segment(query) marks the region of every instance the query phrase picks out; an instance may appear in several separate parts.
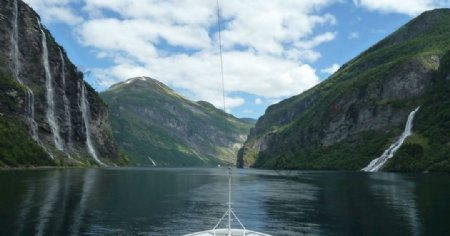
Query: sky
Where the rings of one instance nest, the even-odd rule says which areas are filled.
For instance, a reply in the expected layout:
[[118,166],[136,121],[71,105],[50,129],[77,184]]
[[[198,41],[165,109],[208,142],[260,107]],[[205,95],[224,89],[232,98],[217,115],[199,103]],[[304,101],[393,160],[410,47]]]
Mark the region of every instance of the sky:
[[133,77],[146,76],[159,80],[187,98],[195,101],[204,100],[223,110],[222,88],[225,89],[225,110],[237,117],[257,118],[264,114],[267,107],[289,97],[297,95],[325,80],[342,65],[394,31],[422,12],[436,8],[450,7],[450,0],[410,0],[406,1],[392,0],[219,0],[220,18],[223,55],[224,83],[222,87],[219,51],[219,32],[216,0],[23,0],[37,11],[46,27],[51,31],[57,42],[63,46],[72,62],[85,73],[85,79],[99,92],[114,84]]

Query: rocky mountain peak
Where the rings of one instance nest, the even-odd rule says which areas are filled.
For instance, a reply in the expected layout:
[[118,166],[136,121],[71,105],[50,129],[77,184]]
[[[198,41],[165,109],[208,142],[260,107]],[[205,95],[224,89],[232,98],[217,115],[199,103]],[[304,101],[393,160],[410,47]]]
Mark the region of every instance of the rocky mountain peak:
[[181,166],[226,164],[235,165],[237,151],[242,145],[252,124],[244,122],[204,101],[194,102],[183,97],[159,81],[146,77],[136,77],[114,85],[109,89],[100,94],[107,101],[115,132],[115,136],[123,150],[131,157],[133,165],[153,165],[152,160],[159,165]]

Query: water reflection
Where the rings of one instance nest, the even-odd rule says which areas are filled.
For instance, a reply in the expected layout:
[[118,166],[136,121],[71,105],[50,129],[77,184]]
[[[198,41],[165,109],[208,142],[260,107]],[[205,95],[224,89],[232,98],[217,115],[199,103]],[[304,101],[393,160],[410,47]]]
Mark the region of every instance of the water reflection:
[[33,185],[28,188],[24,197],[23,203],[21,207],[20,208],[20,214],[19,212],[17,223],[18,221],[18,228],[17,233],[19,236],[23,232],[25,224],[21,224],[20,222],[26,222],[26,221],[31,209],[32,199],[35,193],[35,185]]
[[70,229],[71,235],[80,235],[82,219],[85,214],[87,206],[87,201],[91,194],[91,192],[96,181],[96,176],[97,171],[93,169],[87,169],[83,175],[83,179],[82,183],[81,194],[77,207],[73,214],[73,222],[71,225]]
[[[212,228],[227,209],[227,171],[220,169],[70,169],[64,170],[0,171],[0,235],[177,235]],[[409,235],[429,234],[443,235],[450,230],[447,220],[450,216],[450,175],[409,175],[382,173],[340,172],[294,172],[286,174],[262,170],[237,170],[232,177],[233,210],[247,228],[278,235]]]
[[[265,215],[265,220],[258,223],[250,221],[254,226],[261,224],[265,225],[262,231],[271,233],[275,235],[299,235],[307,232],[309,235],[317,235],[322,233],[323,226],[322,222],[314,220],[318,210],[314,209],[317,204],[320,191],[319,187],[301,177],[294,180],[290,179],[281,179],[277,176],[272,177],[268,176],[263,178],[255,183],[250,183],[242,189],[248,188],[252,190],[243,194],[247,200],[247,204],[251,204],[251,201],[255,201],[255,196],[261,196],[261,214]],[[252,210],[247,206],[247,209],[251,214]],[[253,184],[257,187],[252,187]]]
[[[15,173],[16,177],[19,177],[17,182],[11,183],[15,188],[19,189],[24,188],[25,190],[22,196],[9,196],[16,197],[20,204],[18,208],[17,217],[13,218],[14,210],[10,213],[13,219],[9,219],[12,225],[2,225],[0,222],[0,235],[80,235],[82,224],[82,220],[87,209],[86,205],[96,179],[96,170],[48,170],[29,172],[23,172],[22,179],[20,179],[20,172]],[[11,202],[13,199],[4,199],[4,195],[2,201]],[[0,178],[0,183],[4,185],[3,179]]]
[[371,188],[374,196],[386,202],[385,206],[392,208],[394,214],[396,214],[407,222],[408,222],[410,231],[407,235],[419,235],[420,231],[420,222],[415,197],[415,183],[409,180],[408,176],[391,173],[377,173],[369,175],[372,180]]
[[43,200],[40,204],[39,215],[38,219],[39,219],[38,223],[35,230],[36,230],[38,236],[44,235],[44,231],[46,227],[50,217],[52,217],[52,211],[56,205],[56,201],[58,198],[58,191],[60,187],[60,171],[56,171],[49,174],[48,179],[45,181],[47,185],[45,189],[46,194]]

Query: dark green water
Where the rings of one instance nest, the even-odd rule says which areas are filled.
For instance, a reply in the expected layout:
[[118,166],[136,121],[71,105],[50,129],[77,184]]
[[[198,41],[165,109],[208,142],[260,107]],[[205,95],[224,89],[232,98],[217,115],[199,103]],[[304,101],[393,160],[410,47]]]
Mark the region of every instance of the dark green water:
[[[226,169],[55,169],[57,170],[0,171],[0,235],[176,235],[213,228],[226,209],[227,195],[227,182]],[[297,172],[281,173],[257,170],[236,170],[233,176],[233,191],[234,211],[247,228],[276,235],[450,235],[450,175],[440,174],[420,174],[412,175],[381,173],[339,172]]]

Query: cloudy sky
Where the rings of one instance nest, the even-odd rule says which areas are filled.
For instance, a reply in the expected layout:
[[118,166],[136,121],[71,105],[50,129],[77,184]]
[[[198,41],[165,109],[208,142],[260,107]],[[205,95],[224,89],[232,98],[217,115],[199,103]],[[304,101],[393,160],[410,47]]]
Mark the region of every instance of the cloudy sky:
[[[410,0],[406,1],[392,0],[220,0],[225,89],[226,93],[226,110],[238,117],[260,117],[268,106],[290,96],[296,95],[323,81],[343,64],[420,13],[430,9],[450,6],[450,0]],[[41,15],[43,22],[68,53],[71,60],[84,71],[89,71],[86,80],[99,91],[107,89],[110,85],[137,76],[146,76],[154,78],[166,84],[189,99],[208,101],[223,109],[218,38],[217,9],[216,0],[24,0]]]

